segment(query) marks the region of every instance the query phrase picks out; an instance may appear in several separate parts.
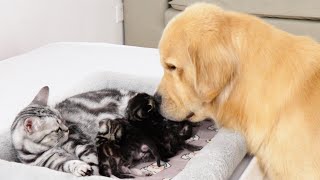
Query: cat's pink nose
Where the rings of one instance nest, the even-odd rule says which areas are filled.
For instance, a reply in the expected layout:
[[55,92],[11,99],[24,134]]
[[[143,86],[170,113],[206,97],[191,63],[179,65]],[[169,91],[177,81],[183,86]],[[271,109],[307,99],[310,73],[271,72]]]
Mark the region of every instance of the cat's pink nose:
[[144,143],[141,147],[141,151],[143,152],[147,152],[149,149],[150,148],[146,145]]

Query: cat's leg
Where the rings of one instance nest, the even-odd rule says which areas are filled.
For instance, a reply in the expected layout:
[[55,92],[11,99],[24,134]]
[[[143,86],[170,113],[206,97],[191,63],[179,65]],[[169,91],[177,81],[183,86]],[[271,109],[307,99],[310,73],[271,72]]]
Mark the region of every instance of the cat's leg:
[[128,160],[122,160],[120,165],[119,163],[119,165],[120,167],[122,172],[126,174],[131,174],[137,176],[150,176],[154,175],[152,173],[148,171],[144,171],[136,168],[130,168],[133,164],[133,159],[131,158],[126,159]]
[[93,171],[91,166],[88,164],[82,161],[78,160],[70,160],[63,163],[62,168],[62,169],[64,172],[68,172],[73,174],[77,176],[88,176],[92,175]]
[[167,146],[168,146],[167,143],[164,143],[156,142],[157,146],[161,159],[161,161],[165,162],[169,162],[170,160],[168,159],[174,156],[174,154],[173,156],[170,150]]
[[62,145],[65,150],[72,154],[74,154],[81,160],[85,162],[91,166],[93,170],[93,174],[95,175],[99,175],[98,158],[96,146],[92,143],[95,143],[90,141],[92,140],[84,134],[76,125],[70,125],[68,126],[69,130],[69,138],[67,142]]
[[80,144],[76,146],[75,151],[76,156],[81,160],[87,163],[92,167],[93,171],[93,175],[99,175],[99,164],[98,160],[97,151],[95,146],[91,144],[81,145]]
[[100,175],[110,177],[111,173],[112,174],[110,165],[109,161],[110,157],[109,157],[107,152],[109,151],[105,151],[106,145],[108,144],[101,143],[101,144],[97,146],[97,151],[99,162],[99,171]]
[[34,162],[35,165],[52,169],[65,172],[71,173],[77,176],[85,176],[92,175],[93,170],[92,169],[90,165],[85,162],[79,160],[75,160],[75,157],[64,150],[60,149],[54,149],[56,150],[49,151],[45,153]]
[[69,136],[69,140],[62,146],[65,150],[71,154],[75,154],[80,160],[85,162],[91,166],[93,170],[93,174],[95,175],[99,175],[98,159],[96,147],[88,141],[84,141],[83,139],[79,138],[80,139],[70,138]]
[[132,176],[123,171],[122,167],[122,163],[120,158],[109,158],[109,161],[111,169],[113,175],[119,178],[134,178],[134,176]]
[[112,174],[109,162],[102,162],[104,163],[100,163],[99,166],[99,171],[100,175],[108,177],[110,177],[111,173]]
[[124,166],[121,167],[121,168],[124,173],[128,174],[132,174],[136,176],[152,176],[153,174],[151,172],[143,171],[139,169],[135,168],[131,168]]
[[160,155],[159,150],[153,141],[148,138],[145,139],[146,144],[141,146],[141,151],[144,152],[148,152],[146,151],[150,150],[152,154],[155,158],[157,165],[159,168],[161,165],[161,159],[162,159]]
[[111,157],[107,157],[100,160],[99,167],[99,171],[101,175],[105,176],[110,177],[111,174],[119,178],[135,178],[132,176],[128,175],[125,173],[120,169],[119,170],[119,165],[115,159]]

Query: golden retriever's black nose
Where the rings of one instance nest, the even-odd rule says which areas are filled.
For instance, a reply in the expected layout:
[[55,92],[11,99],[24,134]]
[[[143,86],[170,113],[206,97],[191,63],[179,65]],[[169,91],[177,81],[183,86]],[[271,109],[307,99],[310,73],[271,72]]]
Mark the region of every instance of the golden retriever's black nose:
[[155,98],[156,104],[157,102],[159,106],[160,105],[162,101],[162,98],[160,94],[159,93],[155,93],[154,96],[154,100]]

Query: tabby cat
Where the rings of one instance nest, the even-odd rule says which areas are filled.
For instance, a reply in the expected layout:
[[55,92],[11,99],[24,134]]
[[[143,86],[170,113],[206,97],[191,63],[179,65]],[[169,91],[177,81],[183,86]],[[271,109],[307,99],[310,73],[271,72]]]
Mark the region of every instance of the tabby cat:
[[57,110],[50,108],[47,104],[49,89],[48,87],[43,87],[36,96],[32,102],[17,115],[11,127],[11,133],[13,145],[19,159],[22,163],[36,166],[40,166],[65,172],[71,173],[77,176],[85,176],[94,174],[98,174],[98,162],[94,145],[87,141],[86,137],[79,133],[77,128],[72,126],[68,128],[65,121]]

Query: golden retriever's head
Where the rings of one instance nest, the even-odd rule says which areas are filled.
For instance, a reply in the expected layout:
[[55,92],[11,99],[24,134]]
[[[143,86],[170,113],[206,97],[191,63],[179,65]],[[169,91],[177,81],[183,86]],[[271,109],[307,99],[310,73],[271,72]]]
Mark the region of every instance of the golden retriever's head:
[[223,10],[215,6],[201,3],[192,6],[188,8],[169,23],[165,29],[159,44],[161,63],[164,69],[164,75],[157,91],[156,95],[161,103],[161,113],[166,117],[178,121],[186,119],[193,121],[199,121],[208,118],[212,118],[211,114],[214,110],[212,104],[225,89],[232,79],[236,66],[236,59],[232,50],[231,41],[229,36],[230,32],[227,27],[229,22]]

